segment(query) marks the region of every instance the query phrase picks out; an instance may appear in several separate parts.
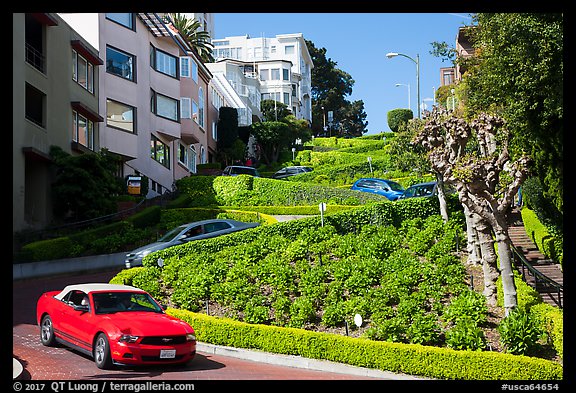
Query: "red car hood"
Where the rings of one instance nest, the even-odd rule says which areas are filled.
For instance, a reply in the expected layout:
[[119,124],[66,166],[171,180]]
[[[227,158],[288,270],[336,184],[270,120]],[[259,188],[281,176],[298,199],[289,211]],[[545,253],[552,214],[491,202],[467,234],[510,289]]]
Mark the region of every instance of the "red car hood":
[[183,335],[187,333],[194,333],[193,329],[185,322],[165,314],[161,314],[150,312],[120,312],[108,315],[103,315],[102,319],[108,321],[116,326],[122,333],[140,336],[164,336]]

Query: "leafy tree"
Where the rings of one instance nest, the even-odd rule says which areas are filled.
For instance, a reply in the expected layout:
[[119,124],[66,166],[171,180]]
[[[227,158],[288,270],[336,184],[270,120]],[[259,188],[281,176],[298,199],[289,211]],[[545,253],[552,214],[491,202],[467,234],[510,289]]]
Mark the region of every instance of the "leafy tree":
[[299,138],[302,144],[312,139],[311,129],[307,120],[303,119],[297,119],[294,115],[290,114],[291,115],[286,116],[282,121],[290,127],[291,131],[292,138],[291,143],[295,142]]
[[[529,158],[525,156],[512,160],[508,149],[510,134],[502,118],[482,113],[469,122],[456,116],[454,112],[436,109],[427,117],[424,129],[415,137],[415,142],[420,144],[429,152],[428,156],[433,170],[439,174],[445,183],[454,187],[458,192],[459,199],[466,208],[465,212],[474,213],[474,218],[479,220],[473,224],[475,228],[485,227],[492,230],[498,246],[499,267],[504,295],[504,306],[507,315],[518,304],[512,268],[512,256],[506,215],[521,184],[527,178]],[[495,304],[495,283],[486,280],[495,280],[493,273],[496,267],[496,260],[489,231],[485,231],[488,238],[482,238],[481,245],[487,246],[488,253],[482,255],[485,279],[485,295],[490,304]]]
[[55,172],[55,179],[52,186],[54,216],[60,219],[70,219],[74,221],[80,221],[98,217],[116,212],[116,205],[114,197],[122,191],[122,180],[114,176],[118,160],[105,149],[102,149],[100,153],[92,154],[84,154],[77,156],[73,156],[65,152],[59,147],[51,145],[50,154],[54,162]]
[[341,136],[347,135],[350,136],[362,136],[367,130],[366,128],[369,123],[365,120],[367,115],[364,109],[364,102],[361,100],[356,100],[343,108],[342,113],[342,117],[340,131]]
[[[470,36],[477,53],[464,79],[467,85],[468,97],[467,107],[471,114],[489,110],[496,111],[505,119],[512,134],[510,146],[512,154],[519,155],[526,151],[534,160],[533,170],[543,186],[543,195],[558,212],[563,213],[563,13],[479,13],[473,17],[478,26],[471,30]],[[562,226],[561,217],[558,226]]]
[[214,59],[212,55],[213,46],[210,35],[207,31],[202,30],[202,26],[200,22],[195,19],[188,19],[185,15],[178,13],[170,13],[168,21],[172,23],[175,28],[179,31],[181,36],[189,43],[192,48],[201,58],[206,63],[214,62]]
[[[361,100],[351,103],[345,98],[352,94],[352,88],[355,82],[348,73],[337,68],[337,63],[326,56],[327,49],[323,48],[318,48],[310,41],[306,40],[306,44],[314,65],[311,72],[312,84],[312,132],[316,135],[321,135],[328,110],[333,112],[333,122],[342,126],[336,128],[335,133],[347,133],[353,135],[361,135],[367,131],[366,113],[364,111],[364,104]],[[329,126],[326,119],[326,126]]]
[[252,126],[252,133],[260,147],[261,157],[267,165],[277,161],[282,148],[290,145],[293,140],[293,134],[289,125],[284,122],[268,121],[267,122],[253,123]]
[[291,111],[289,110],[287,105],[281,102],[278,102],[272,99],[261,100],[261,111],[263,115],[263,121],[281,121],[289,115],[291,114]]
[[236,108],[226,107],[221,107],[219,110],[219,117],[217,126],[218,132],[217,148],[220,159],[225,165],[229,165],[231,160],[242,159],[243,157],[243,153],[239,158],[238,155],[239,149],[237,141],[243,143],[239,138],[238,116]]

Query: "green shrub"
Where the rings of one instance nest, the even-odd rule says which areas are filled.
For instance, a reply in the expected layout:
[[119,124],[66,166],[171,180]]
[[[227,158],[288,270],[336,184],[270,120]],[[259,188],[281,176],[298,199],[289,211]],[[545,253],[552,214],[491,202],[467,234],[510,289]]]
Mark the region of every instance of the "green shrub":
[[521,211],[522,218],[527,235],[529,236],[540,251],[547,257],[561,263],[563,262],[563,235],[554,230],[552,227],[548,227],[540,222],[536,214],[536,212],[524,206]]
[[27,244],[22,247],[23,252],[27,255],[31,257],[31,261],[42,261],[66,258],[80,255],[83,249],[81,245],[72,241],[69,237],[61,237],[55,239],[43,240]]
[[471,350],[478,351],[483,350],[486,346],[486,340],[483,332],[471,318],[464,318],[466,317],[458,319],[453,327],[448,329],[445,334],[446,336],[446,344],[448,348],[460,350]]
[[401,125],[405,125],[410,120],[414,117],[413,113],[411,109],[403,109],[401,108],[399,109],[390,110],[387,115],[387,121],[390,128],[393,132],[397,132],[400,129]]
[[501,323],[498,327],[500,335],[500,340],[507,352],[518,355],[528,354],[537,347],[537,342],[542,336],[543,332],[537,323],[537,319],[533,317],[530,313],[519,307],[513,309],[505,319]]
[[474,324],[479,325],[485,324],[487,321],[488,307],[487,309],[486,298],[481,294],[469,289],[464,291],[454,298],[446,308],[446,310],[443,315],[446,321],[458,323],[459,320],[464,319],[470,319]]
[[136,228],[143,228],[153,226],[157,224],[160,220],[162,210],[160,206],[150,206],[139,212],[127,218],[126,221],[132,224]]
[[140,266],[138,267],[134,267],[129,269],[125,269],[121,271],[114,277],[108,282],[111,284],[127,285],[132,286],[133,284],[133,278],[137,275],[143,273],[146,268]]
[[202,342],[241,348],[251,348],[263,351],[327,360],[356,366],[439,379],[466,380],[563,380],[563,367],[555,362],[536,358],[491,352],[460,351],[420,345],[382,342],[290,328],[249,324],[224,318],[211,317],[204,314],[196,314],[181,310],[168,309],[168,313],[191,324],[196,332],[197,339]]

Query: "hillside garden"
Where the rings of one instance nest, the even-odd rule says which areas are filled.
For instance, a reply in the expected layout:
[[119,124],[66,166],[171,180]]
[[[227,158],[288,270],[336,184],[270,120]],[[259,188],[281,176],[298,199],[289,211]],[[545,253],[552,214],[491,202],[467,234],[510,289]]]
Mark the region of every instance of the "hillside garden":
[[[144,259],[143,266],[123,271],[111,281],[138,286],[148,291],[169,306],[168,312],[191,322],[200,341],[338,361],[357,365],[444,379],[559,379],[562,374],[562,312],[543,303],[538,294],[515,276],[519,306],[516,312],[504,319],[500,285],[498,306],[488,306],[482,293],[482,268],[466,264],[464,221],[460,205],[455,197],[449,200],[450,221],[444,222],[438,213],[438,200],[420,198],[396,202],[348,190],[351,181],[362,176],[393,177],[406,186],[420,181],[427,175],[397,171],[386,151],[389,139],[361,138],[352,139],[316,138],[309,149],[298,152],[296,163],[313,166],[315,171],[284,181],[244,176],[233,177],[193,176],[179,181],[180,207],[161,213],[175,223],[192,219],[190,215],[199,206],[213,205],[241,211],[260,211],[256,216],[264,223],[260,227],[213,239],[202,240],[154,253]],[[276,205],[283,214],[306,211],[314,217],[276,224],[267,214],[277,214]],[[318,202],[327,202],[329,207],[341,206],[320,219],[317,208]],[[451,370],[440,364],[445,356],[455,365]],[[358,340],[344,345],[363,349],[343,349],[339,340]],[[354,321],[357,314],[363,319],[359,327]],[[422,362],[423,358],[437,358],[432,362]]]

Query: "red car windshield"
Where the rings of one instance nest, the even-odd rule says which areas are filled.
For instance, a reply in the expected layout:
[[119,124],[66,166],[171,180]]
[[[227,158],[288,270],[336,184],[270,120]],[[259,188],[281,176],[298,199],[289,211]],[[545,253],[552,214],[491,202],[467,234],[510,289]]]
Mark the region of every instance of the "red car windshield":
[[121,312],[130,312],[134,311],[145,312],[151,312],[162,313],[163,311],[161,307],[152,299],[150,295],[146,293],[130,292],[104,292],[100,293],[94,293],[92,297],[94,301],[96,314],[103,314]]

